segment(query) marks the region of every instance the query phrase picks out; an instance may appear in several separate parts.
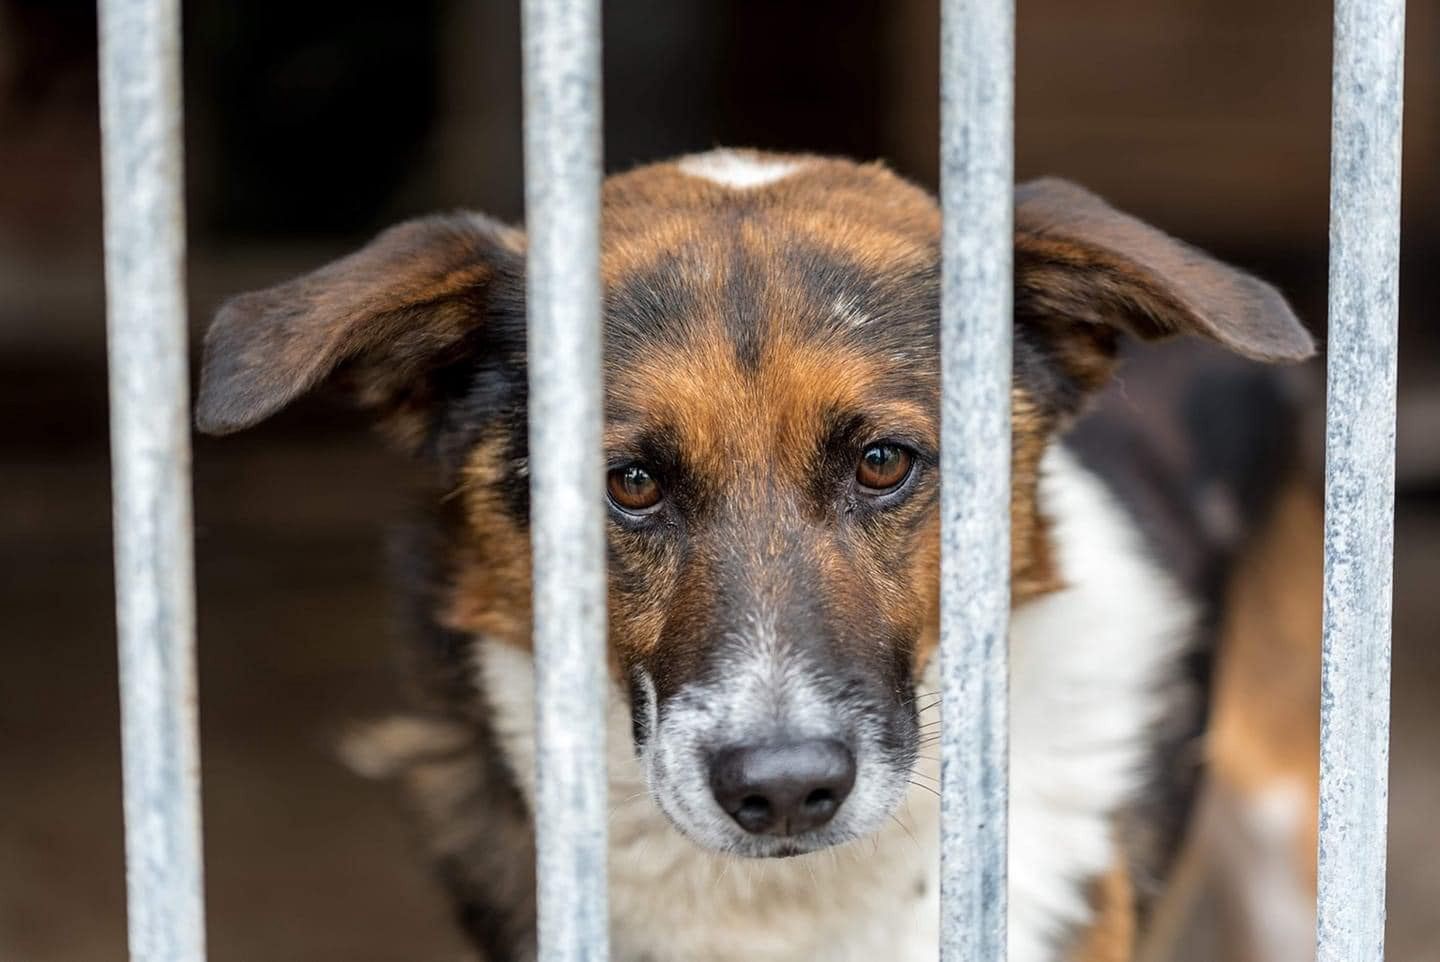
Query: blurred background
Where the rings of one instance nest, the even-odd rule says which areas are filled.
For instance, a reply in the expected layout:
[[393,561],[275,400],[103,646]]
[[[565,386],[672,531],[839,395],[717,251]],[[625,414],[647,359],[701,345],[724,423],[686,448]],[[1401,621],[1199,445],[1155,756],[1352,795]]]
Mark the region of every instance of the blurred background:
[[[204,784],[210,935],[215,962],[455,960],[462,950],[395,797],[342,771],[332,745],[345,724],[396,705],[382,530],[405,513],[409,466],[382,451],[353,414],[314,399],[245,436],[195,442]],[[22,962],[101,962],[123,958],[123,888],[109,505],[94,11],[88,0],[0,0],[0,836],[0,958]],[[192,320],[196,338],[223,296],[282,279],[343,253],[392,220],[436,209],[471,206],[511,220],[522,216],[517,0],[249,0],[186,5],[186,115]],[[1137,214],[1279,283],[1317,332],[1325,323],[1330,5],[1309,0],[1024,0],[1018,22],[1017,165],[1021,178],[1050,172],[1080,181]],[[932,0],[781,2],[777,0],[610,0],[605,11],[606,153],[610,169],[722,144],[884,157],[900,172],[933,187],[937,153],[937,4]],[[1440,3],[1411,0],[1407,60],[1404,230],[1390,958],[1440,961],[1440,643],[1440,270]],[[1307,440],[1319,448],[1318,416]]]

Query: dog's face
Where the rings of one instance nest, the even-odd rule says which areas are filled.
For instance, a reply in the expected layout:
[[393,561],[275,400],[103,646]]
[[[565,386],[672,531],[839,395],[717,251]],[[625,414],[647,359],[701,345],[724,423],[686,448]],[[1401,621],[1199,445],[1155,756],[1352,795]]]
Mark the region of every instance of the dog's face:
[[[767,190],[735,190],[682,166],[617,178],[607,192],[607,484],[611,518],[611,624],[618,669],[632,696],[636,738],[657,801],[680,828],[703,845],[757,856],[797,852],[866,834],[878,827],[904,793],[917,748],[915,677],[934,609],[938,520],[937,220],[929,199],[876,171],[835,164],[821,177],[776,182]],[[757,159],[747,170],[784,175],[787,167]]]
[[[595,481],[609,507],[610,636],[614,679],[631,706],[635,744],[657,803],[685,835],[712,849],[757,856],[790,855],[861,837],[879,828],[907,792],[921,743],[917,682],[935,649],[938,588],[938,330],[939,215],[931,198],[880,168],[817,158],[719,152],[612,177],[604,193],[606,477]],[[474,215],[402,224],[354,256],[284,286],[231,301],[211,329],[199,410],[202,427],[223,432],[254,423],[337,370],[403,443],[433,460],[443,481],[445,571],[439,604],[447,624],[497,643],[528,647],[530,598],[522,235]],[[1118,331],[1149,337],[1194,331],[1264,360],[1305,357],[1310,341],[1275,292],[1059,182],[1040,182],[1017,193],[1012,551],[1013,594],[1018,601],[1055,587],[1034,480],[1040,456],[1056,431],[1108,375]]]

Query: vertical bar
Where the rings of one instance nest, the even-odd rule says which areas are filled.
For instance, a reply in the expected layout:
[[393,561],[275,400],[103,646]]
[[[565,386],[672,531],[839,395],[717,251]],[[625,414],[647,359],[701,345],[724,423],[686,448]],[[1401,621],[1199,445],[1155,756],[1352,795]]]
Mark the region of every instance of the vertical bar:
[[200,962],[205,954],[194,639],[194,619],[180,86],[179,0],[101,0],[99,5],[105,240],[116,578],[130,958],[136,962]]
[[1320,810],[1317,936],[1319,962],[1382,962],[1384,955],[1386,841],[1388,782],[1401,132],[1404,0],[1338,0],[1335,4],[1331,200]]
[[601,167],[599,0],[526,0],[522,6],[528,268],[531,525],[534,555],[533,624],[537,687],[537,801],[538,944],[543,962],[603,962],[608,956],[605,736],[604,702],[606,625],[603,484],[599,230]]
[[1010,410],[1012,299],[1014,0],[943,0],[941,40],[941,195],[943,215],[941,330],[942,364],[942,549],[941,650],[942,698],[941,958],[947,962],[1003,962],[1006,956],[1007,880]]

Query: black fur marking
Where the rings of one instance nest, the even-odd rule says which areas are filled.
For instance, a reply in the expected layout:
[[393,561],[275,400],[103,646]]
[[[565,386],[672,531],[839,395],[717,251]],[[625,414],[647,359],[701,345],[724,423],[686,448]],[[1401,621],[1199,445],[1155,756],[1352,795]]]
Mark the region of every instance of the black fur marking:
[[759,367],[766,339],[773,321],[766,316],[762,295],[770,276],[763,265],[757,264],[754,258],[738,244],[735,244],[728,259],[728,269],[723,297],[723,312],[726,332],[732,342],[737,362],[744,371],[753,372]]
[[653,266],[626,278],[607,291],[604,308],[607,356],[612,367],[633,360],[654,345],[681,346],[684,342],[687,329],[685,321],[697,314],[701,305],[699,295],[687,281],[684,267],[687,261],[695,261],[697,256],[693,246],[667,253]]

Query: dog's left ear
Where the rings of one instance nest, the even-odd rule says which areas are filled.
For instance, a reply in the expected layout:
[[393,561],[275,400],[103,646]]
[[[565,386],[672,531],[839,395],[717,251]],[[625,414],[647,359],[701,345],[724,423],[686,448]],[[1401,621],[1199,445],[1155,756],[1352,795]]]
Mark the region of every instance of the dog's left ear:
[[1246,357],[1268,362],[1297,362],[1314,354],[1314,342],[1276,289],[1114,208],[1086,190],[1059,179],[1042,179],[1018,186],[1015,197],[1015,311],[1018,324],[1038,327],[1064,369],[1086,390],[1097,388],[1109,375],[1117,331],[1148,341],[1180,334],[1202,335]]
[[399,424],[407,414],[423,414],[434,399],[437,372],[460,361],[492,319],[494,287],[501,276],[519,277],[523,271],[523,234],[479,214],[459,213],[412,220],[388,229],[355,253],[287,283],[233,298],[220,309],[206,337],[196,414],[197,426],[206,433],[225,434],[255,425],[325,380],[339,380],[357,402],[405,435]]

